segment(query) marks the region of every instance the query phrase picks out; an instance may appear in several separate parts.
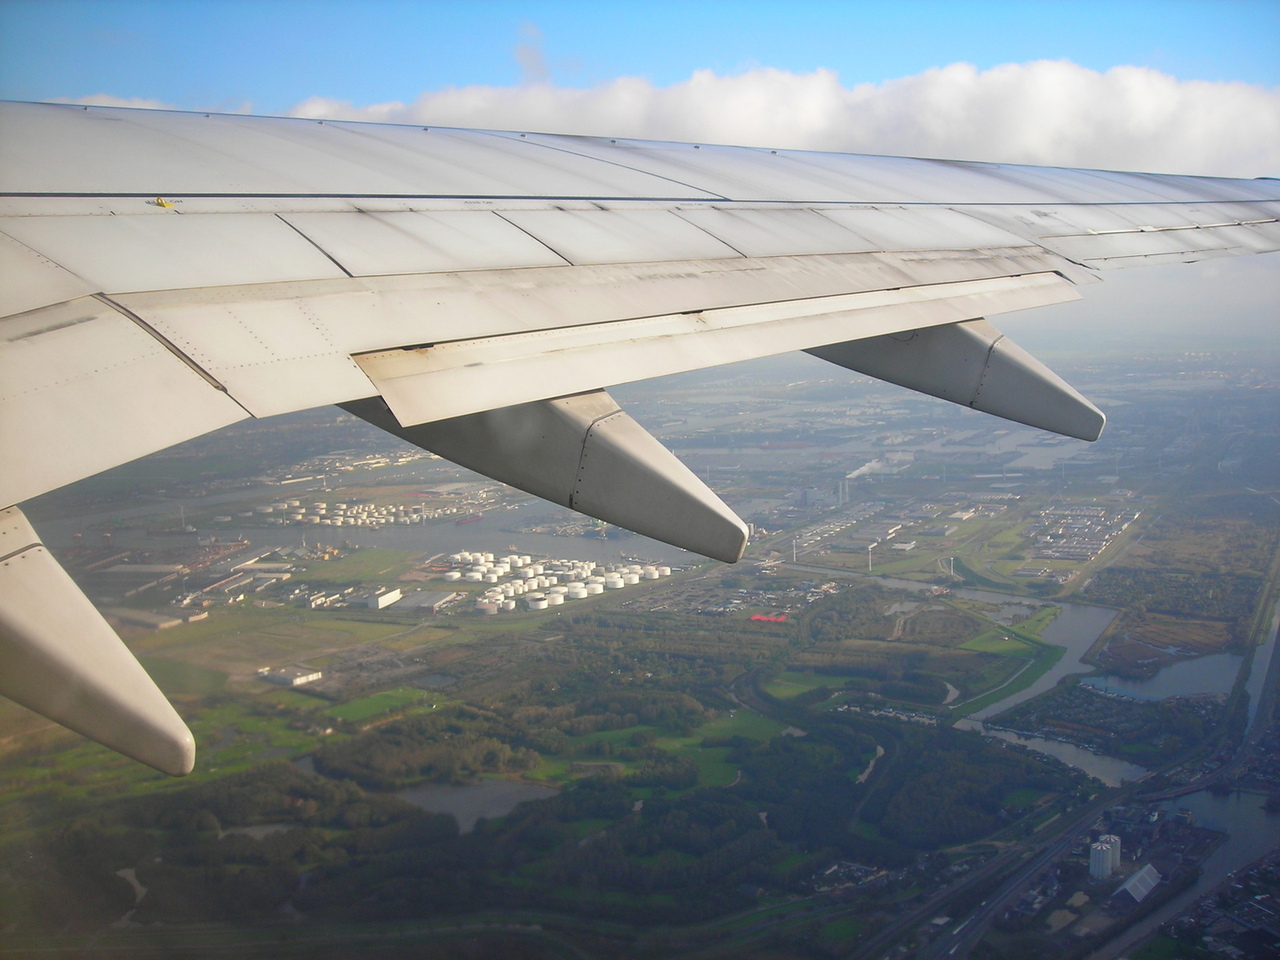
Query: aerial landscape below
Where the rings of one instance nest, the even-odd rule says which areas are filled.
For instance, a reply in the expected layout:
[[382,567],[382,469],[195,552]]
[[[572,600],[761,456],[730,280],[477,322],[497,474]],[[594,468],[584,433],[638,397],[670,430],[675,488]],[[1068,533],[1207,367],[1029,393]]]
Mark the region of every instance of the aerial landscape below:
[[[763,361],[625,388],[627,406],[753,526],[743,562],[727,567],[546,504],[411,447],[333,409],[249,422],[49,494],[26,505],[33,524],[192,726],[203,760],[188,782],[174,782],[9,704],[1,710],[2,924],[11,955],[132,954],[202,925],[209,955],[269,956],[283,942],[301,956],[335,956],[371,935],[405,956],[427,943],[438,956],[877,956],[897,942],[925,958],[962,946],[982,957],[1076,957],[1136,936],[1132,957],[1164,957],[1175,943],[1251,944],[1267,925],[1277,889],[1275,860],[1253,862],[1280,839],[1280,726],[1273,712],[1280,531],[1276,462],[1278,358],[1268,354],[1173,352],[1062,358],[1075,380],[1111,399],[1115,412],[1106,437],[1091,447],[960,410],[869,380],[833,380],[815,359]],[[1230,877],[1245,890],[1203,900]]]
[[0,0],[0,960],[1280,960],[1280,4],[1272,0],[892,0],[700,0],[685,4],[608,0]]

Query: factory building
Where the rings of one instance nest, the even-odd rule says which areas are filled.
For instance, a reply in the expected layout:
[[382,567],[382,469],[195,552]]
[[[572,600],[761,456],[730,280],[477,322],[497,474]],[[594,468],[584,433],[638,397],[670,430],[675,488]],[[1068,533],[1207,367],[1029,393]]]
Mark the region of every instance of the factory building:
[[323,675],[321,671],[313,669],[293,666],[276,669],[266,668],[259,669],[258,674],[269,682],[282,686],[295,687],[321,680]]
[[1143,902],[1152,891],[1162,880],[1161,874],[1150,864],[1146,864],[1141,869],[1134,872],[1116,891],[1112,896],[1112,900],[1118,906],[1135,906]]
[[383,588],[368,596],[366,603],[370,609],[380,610],[390,606],[402,599],[402,592],[401,588],[393,588],[389,589]]

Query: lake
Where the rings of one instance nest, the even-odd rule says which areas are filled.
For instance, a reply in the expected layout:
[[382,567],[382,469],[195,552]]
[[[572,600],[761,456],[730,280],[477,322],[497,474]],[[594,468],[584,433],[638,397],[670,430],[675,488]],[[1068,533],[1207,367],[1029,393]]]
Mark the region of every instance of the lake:
[[[547,799],[558,794],[558,790],[520,781],[484,779],[470,784],[421,784],[396,791],[393,794],[429,812],[452,814],[458,822],[461,834],[470,832],[481,817],[489,819],[506,815],[522,802]],[[294,765],[308,774],[317,775],[312,755],[307,755],[293,760]]]
[[[1105,675],[1088,678],[1080,682],[1111,692],[1142,699],[1153,700],[1198,694],[1230,694],[1245,658],[1236,654],[1215,654],[1178,662],[1163,668],[1151,679],[1137,680]],[[1274,609],[1266,642],[1256,649],[1246,687],[1249,697],[1249,721],[1254,719],[1277,642],[1277,629],[1280,625],[1280,602]]]
[[487,779],[468,784],[423,784],[398,790],[394,794],[430,812],[450,814],[456,818],[461,833],[469,833],[480,818],[490,819],[506,815],[522,802],[547,799],[558,794],[554,789],[520,781]]
[[1243,660],[1242,656],[1235,654],[1215,654],[1178,662],[1163,668],[1152,678],[1139,680],[1104,675],[1083,679],[1082,683],[1113,693],[1146,700],[1160,700],[1170,697],[1200,694],[1229,694],[1236,680]]

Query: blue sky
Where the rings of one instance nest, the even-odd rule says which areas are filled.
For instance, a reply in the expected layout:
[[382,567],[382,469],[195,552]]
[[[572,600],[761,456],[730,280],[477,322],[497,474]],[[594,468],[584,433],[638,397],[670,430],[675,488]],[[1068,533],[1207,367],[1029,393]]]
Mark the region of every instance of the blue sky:
[[1280,3],[1275,0],[1175,0],[996,2],[645,2],[379,2],[375,0],[0,0],[0,97],[7,99],[76,99],[95,94],[154,100],[185,109],[244,109],[278,114],[313,95],[364,104],[412,99],[425,91],[468,85],[510,86],[540,76],[563,87],[590,87],[620,76],[642,77],[659,87],[685,80],[697,69],[730,75],[763,66],[801,74],[823,67],[837,72],[842,86],[889,80],[962,60],[984,69],[1004,63],[1063,58],[1098,72],[1120,64],[1150,67],[1183,80],[1231,80],[1280,87]]
[[[392,2],[376,0],[0,0],[0,98],[40,100],[102,98],[142,105],[675,139],[1230,176],[1280,176],[1280,0],[1041,0],[1037,2],[669,2]],[[1086,290],[1087,303],[1005,319],[1010,329],[1026,329],[1027,345],[1055,330],[1070,342],[1159,329],[1203,342],[1206,316],[1214,318],[1216,336],[1274,337],[1275,303],[1280,302],[1280,270],[1276,255],[1122,273]]]

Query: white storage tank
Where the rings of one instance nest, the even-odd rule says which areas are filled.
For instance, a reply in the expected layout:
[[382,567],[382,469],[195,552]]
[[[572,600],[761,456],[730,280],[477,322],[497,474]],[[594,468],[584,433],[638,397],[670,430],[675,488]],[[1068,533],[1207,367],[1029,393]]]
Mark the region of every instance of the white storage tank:
[[662,566],[658,566],[657,570],[660,577],[666,577],[671,575],[671,567],[663,565]]
[[586,591],[588,595],[597,595],[603,593],[605,588],[603,582],[589,582],[586,586]]
[[452,582],[460,580],[462,578],[462,574],[457,571],[450,571],[445,573],[443,579]]
[[643,579],[648,580],[655,580],[659,579],[659,575],[657,569],[651,566],[643,568],[642,575]]
[[627,572],[629,573],[624,574],[622,578],[625,585],[633,585],[640,582],[640,575],[636,573]]
[[502,609],[505,611],[514,611],[516,608],[516,600],[508,599],[502,602]]
[[565,596],[571,600],[582,599],[588,597],[588,589],[584,586],[570,587]]
[[562,605],[564,602],[564,595],[557,593],[549,593],[546,598],[546,603],[549,605]]

